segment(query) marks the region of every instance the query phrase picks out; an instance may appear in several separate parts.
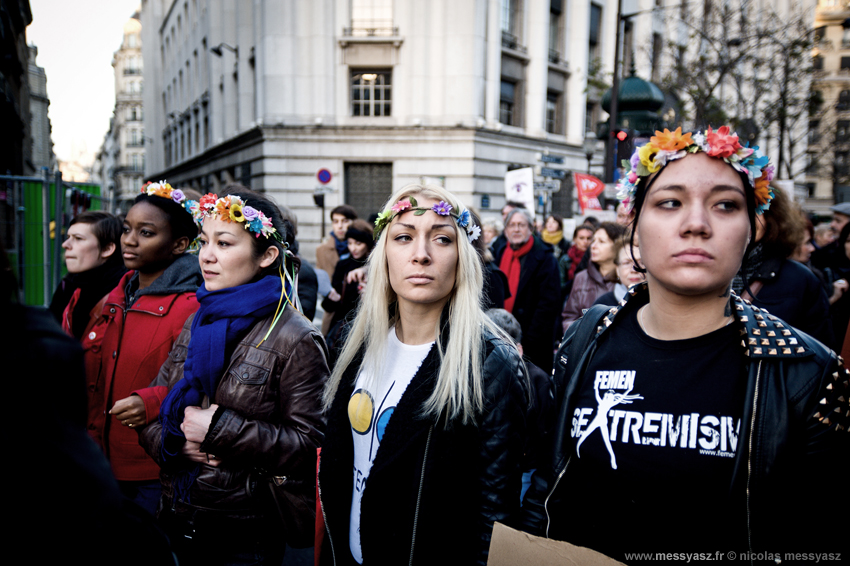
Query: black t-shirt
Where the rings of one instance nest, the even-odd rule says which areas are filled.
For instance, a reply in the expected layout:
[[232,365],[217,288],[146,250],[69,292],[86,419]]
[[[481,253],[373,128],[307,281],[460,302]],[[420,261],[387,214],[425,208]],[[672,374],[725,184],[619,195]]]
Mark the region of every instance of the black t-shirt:
[[569,499],[561,514],[566,515],[562,533],[549,535],[596,549],[623,561],[626,552],[690,552],[746,549],[726,544],[746,544],[746,506],[733,507],[729,492],[735,453],[746,448],[741,433],[746,380],[745,350],[741,344],[739,324],[731,324],[701,337],[663,342],[650,337],[639,327],[636,311],[624,312],[589,365],[572,411],[571,439],[575,448],[564,479]]

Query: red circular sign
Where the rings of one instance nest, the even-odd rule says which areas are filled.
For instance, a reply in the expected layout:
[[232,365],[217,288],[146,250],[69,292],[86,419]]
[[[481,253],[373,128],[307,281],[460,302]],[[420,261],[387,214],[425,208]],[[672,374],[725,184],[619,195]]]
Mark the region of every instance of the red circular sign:
[[317,178],[320,183],[325,184],[329,183],[332,179],[332,173],[327,169],[322,168],[317,173]]

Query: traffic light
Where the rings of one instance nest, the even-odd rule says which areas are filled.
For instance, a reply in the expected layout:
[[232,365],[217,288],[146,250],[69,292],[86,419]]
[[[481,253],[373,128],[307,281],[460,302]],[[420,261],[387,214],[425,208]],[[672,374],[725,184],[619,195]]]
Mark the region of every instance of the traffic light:
[[636,132],[630,129],[624,128],[614,129],[611,134],[617,141],[619,143],[627,142],[631,142],[635,136]]

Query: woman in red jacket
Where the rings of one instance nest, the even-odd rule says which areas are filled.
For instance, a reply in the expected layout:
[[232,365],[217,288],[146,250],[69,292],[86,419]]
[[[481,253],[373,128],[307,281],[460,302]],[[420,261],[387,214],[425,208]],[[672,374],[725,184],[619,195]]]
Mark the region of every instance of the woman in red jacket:
[[162,182],[146,185],[125,217],[121,242],[122,257],[129,271],[107,297],[101,313],[94,319],[90,332],[83,338],[86,360],[88,403],[87,429],[106,454],[123,493],[153,514],[160,497],[159,468],[139,445],[135,428],[156,418],[166,391],[164,387],[148,388],[165,361],[185,321],[199,307],[194,294],[202,280],[196,255],[184,253],[197,235],[196,225],[184,204],[188,202],[182,192]]

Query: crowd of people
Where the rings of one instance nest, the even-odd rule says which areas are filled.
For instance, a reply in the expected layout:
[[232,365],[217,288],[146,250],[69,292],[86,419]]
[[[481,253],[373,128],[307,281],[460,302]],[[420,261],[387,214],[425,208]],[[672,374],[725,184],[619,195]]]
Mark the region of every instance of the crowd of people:
[[[67,272],[49,308],[67,336],[69,384],[80,373],[77,416],[61,422],[78,433],[85,429],[112,473],[94,472],[100,500],[123,498],[110,512],[152,540],[147,552],[180,564],[286,564],[308,547],[316,564],[486,564],[494,522],[593,549],[627,563],[629,552],[824,551],[839,549],[846,538],[846,512],[826,510],[832,484],[840,493],[847,467],[850,384],[839,353],[849,351],[850,203],[837,204],[826,236],[786,194],[770,186],[774,166],[725,128],[692,133],[661,131],[636,152],[622,181],[616,222],[587,217],[570,232],[557,214],[535,227],[535,214],[520,203],[507,202],[500,221],[482,221],[456,195],[437,185],[408,185],[395,192],[369,222],[346,204],[331,210],[332,232],[317,250],[315,267],[298,255],[297,218],[264,195],[235,184],[206,196],[162,182],[146,184],[123,219],[104,212],[85,212],[72,220],[64,245]],[[312,323],[319,302],[323,320]]]

